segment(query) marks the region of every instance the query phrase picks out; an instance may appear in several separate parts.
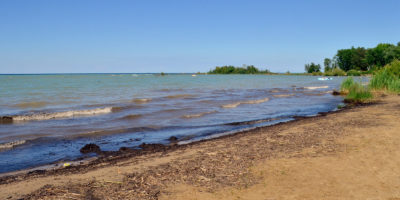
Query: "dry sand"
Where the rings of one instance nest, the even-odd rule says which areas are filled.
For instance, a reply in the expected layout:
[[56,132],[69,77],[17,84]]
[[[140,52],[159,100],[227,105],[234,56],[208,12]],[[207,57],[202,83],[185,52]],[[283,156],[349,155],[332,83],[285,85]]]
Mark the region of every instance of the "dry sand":
[[230,136],[143,155],[100,162],[86,167],[62,170],[50,173],[22,175],[0,180],[0,199],[182,199],[187,200],[194,199],[258,199],[262,200],[283,199],[375,199],[400,200],[400,96],[389,96],[372,105],[357,107],[316,117],[302,119],[269,127],[262,128]]

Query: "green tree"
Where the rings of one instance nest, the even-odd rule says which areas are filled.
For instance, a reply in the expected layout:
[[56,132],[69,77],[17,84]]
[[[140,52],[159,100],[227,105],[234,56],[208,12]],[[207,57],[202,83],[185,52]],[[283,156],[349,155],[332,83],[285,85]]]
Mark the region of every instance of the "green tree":
[[307,73],[320,72],[321,68],[320,64],[316,64],[312,62],[310,63],[312,64],[306,64],[305,66],[305,70]]
[[366,59],[369,66],[376,66],[379,68],[380,68],[387,64],[391,62],[391,60],[389,61],[390,58],[384,55],[387,55],[391,48],[395,47],[395,46],[391,44],[386,44],[382,43],[380,44],[379,44],[374,48],[369,49],[366,56]]
[[352,47],[351,49],[344,49],[338,50],[337,55],[336,53],[338,66],[344,71],[348,71],[352,69],[359,70],[368,70],[368,63],[366,58],[367,56],[367,51],[365,48],[361,47],[356,48]]
[[325,58],[324,61],[324,72],[327,72],[332,70],[331,63],[332,63],[331,59],[327,58]]

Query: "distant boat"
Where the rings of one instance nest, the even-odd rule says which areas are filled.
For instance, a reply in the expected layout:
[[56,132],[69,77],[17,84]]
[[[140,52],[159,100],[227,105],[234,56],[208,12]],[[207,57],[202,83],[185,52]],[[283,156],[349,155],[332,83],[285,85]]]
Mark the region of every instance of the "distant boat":
[[192,77],[196,77],[198,75],[192,74]]
[[321,77],[317,79],[321,81],[331,80],[334,78],[329,77]]

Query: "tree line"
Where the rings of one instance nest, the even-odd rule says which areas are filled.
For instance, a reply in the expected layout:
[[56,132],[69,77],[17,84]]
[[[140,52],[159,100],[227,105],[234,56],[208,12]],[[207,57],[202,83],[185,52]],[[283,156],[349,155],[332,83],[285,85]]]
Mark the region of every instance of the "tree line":
[[230,65],[226,66],[219,66],[215,67],[215,69],[209,71],[208,73],[211,74],[263,74],[270,73],[270,71],[268,69],[264,70],[260,70],[253,65],[243,65],[243,67],[237,67]]
[[[379,43],[376,47],[372,48],[356,47],[358,48],[352,47],[348,49],[342,49],[338,50],[336,54],[332,59],[328,58],[324,58],[324,72],[328,72],[339,69],[345,72],[363,71],[363,72],[379,70],[396,59],[400,59],[400,42],[396,44],[398,45],[386,43]],[[304,65],[306,73],[321,72],[321,67],[319,64],[312,63]]]

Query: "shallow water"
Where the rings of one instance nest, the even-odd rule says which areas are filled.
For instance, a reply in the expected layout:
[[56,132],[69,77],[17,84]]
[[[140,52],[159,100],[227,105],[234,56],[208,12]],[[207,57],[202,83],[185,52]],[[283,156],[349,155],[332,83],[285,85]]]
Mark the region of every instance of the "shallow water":
[[168,143],[168,137],[175,136],[183,143],[217,136],[255,127],[274,124],[278,122],[290,120],[295,116],[307,116],[333,110],[343,101],[340,96],[332,96],[329,91],[338,88],[343,78],[337,77],[329,81],[320,81],[314,76],[244,75],[199,75],[195,77],[188,75],[173,75],[161,76],[153,74],[59,74],[57,75],[0,75],[0,116],[8,116],[0,122],[0,173],[66,160],[74,159],[83,156],[78,150],[87,143],[96,143],[104,150],[117,150],[121,147],[136,147],[142,143]]

